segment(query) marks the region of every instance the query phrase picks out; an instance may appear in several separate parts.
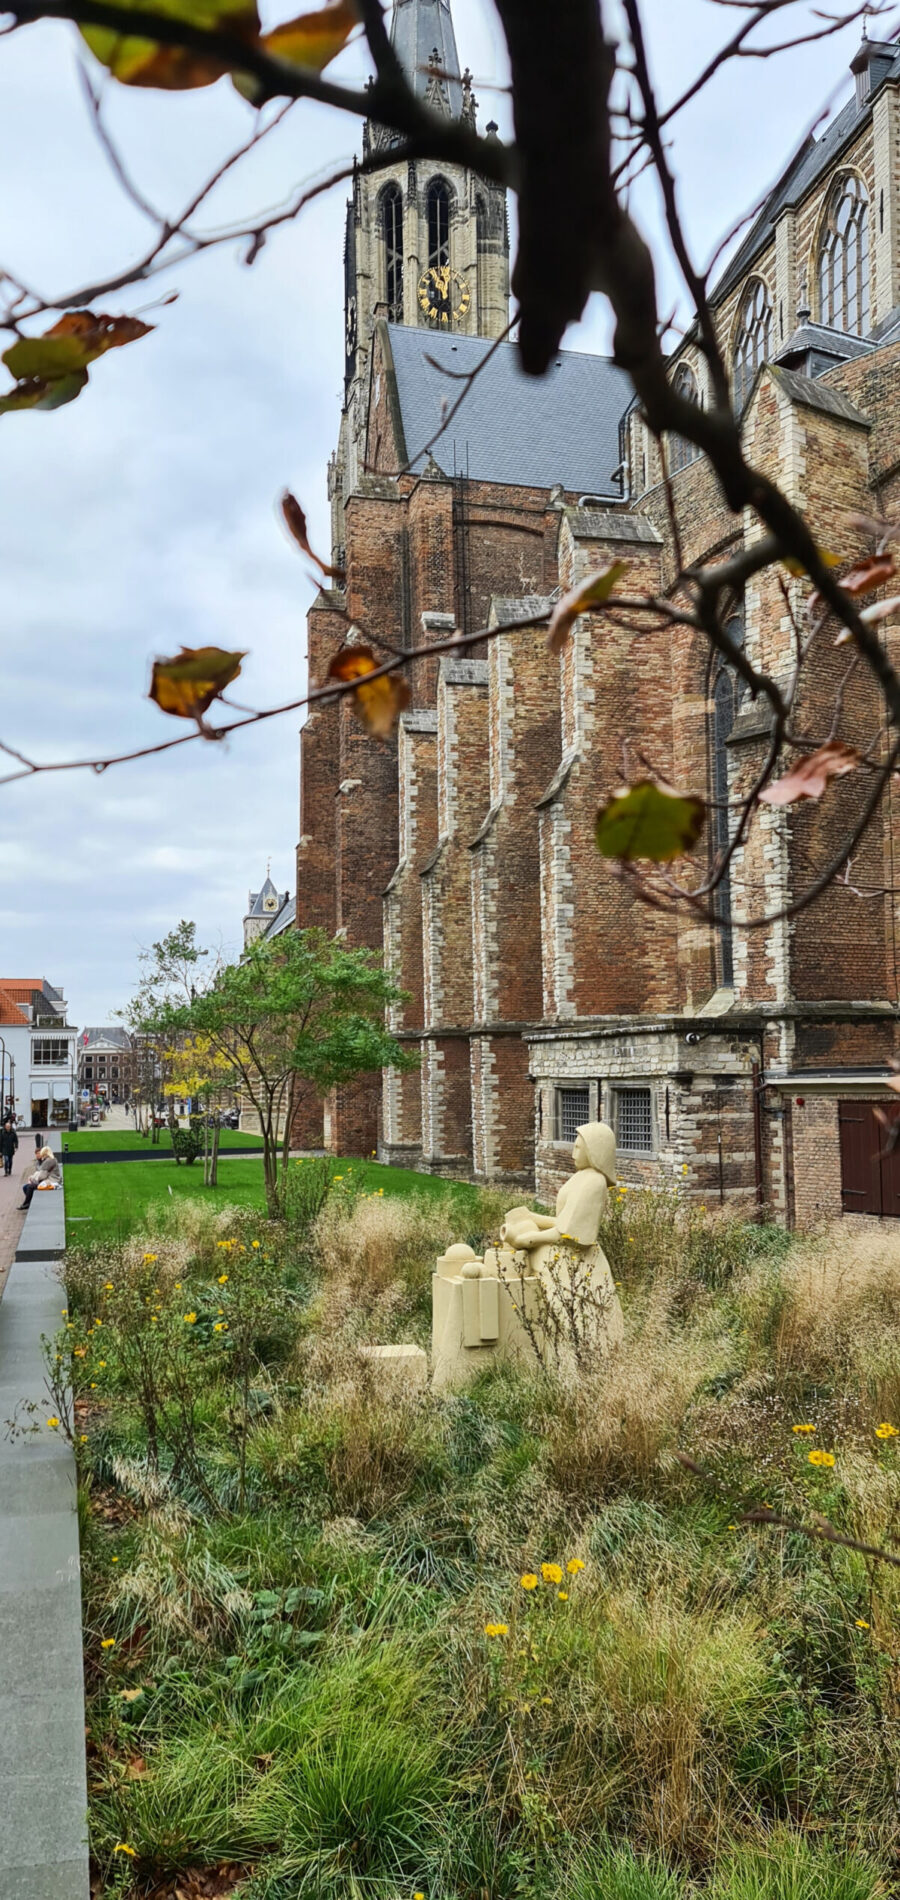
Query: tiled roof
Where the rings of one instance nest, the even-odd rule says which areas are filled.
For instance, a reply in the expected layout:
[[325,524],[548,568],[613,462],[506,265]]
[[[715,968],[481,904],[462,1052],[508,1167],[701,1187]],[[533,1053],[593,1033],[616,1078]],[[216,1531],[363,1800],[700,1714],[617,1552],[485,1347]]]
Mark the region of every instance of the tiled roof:
[[0,989],[0,1024],[6,1024],[10,1026],[17,1026],[28,1025],[29,1018],[10,996]]
[[397,447],[404,462],[414,456],[414,471],[424,472],[428,458],[420,452],[439,427],[445,405],[459,393],[459,382],[449,379],[474,370],[493,351],[447,429],[433,445],[432,455],[442,473],[468,475],[474,480],[548,489],[559,483],[567,491],[616,500],[620,491],[614,476],[620,462],[619,424],[632,394],[628,378],[609,358],[560,350],[543,379],[530,378],[521,369],[515,343],[492,344],[483,338],[429,332],[421,328],[380,323],[379,329],[389,374],[393,373],[402,438]]

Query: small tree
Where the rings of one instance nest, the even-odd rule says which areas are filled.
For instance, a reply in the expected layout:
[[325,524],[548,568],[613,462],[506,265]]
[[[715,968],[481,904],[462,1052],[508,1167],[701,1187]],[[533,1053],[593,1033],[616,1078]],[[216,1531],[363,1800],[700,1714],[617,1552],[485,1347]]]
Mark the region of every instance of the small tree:
[[184,1095],[201,1100],[204,1113],[204,1184],[210,1186],[217,1186],[217,1167],[220,1133],[219,1118],[215,1117],[211,1144],[209,1137],[209,1120],[212,1109],[220,1107],[226,1089],[229,1093],[234,1085],[234,1071],[226,1057],[214,1049],[207,1035],[186,1036],[178,1046],[166,1049],[168,1077],[164,1085],[164,1095],[169,1098]]
[[311,929],[256,942],[241,962],[221,966],[206,991],[179,1007],[168,1006],[163,1016],[171,1036],[203,1037],[212,1055],[222,1060],[257,1112],[262,1137],[266,1202],[271,1217],[280,1212],[298,1082],[307,1081],[320,1092],[388,1065],[405,1070],[416,1066],[417,1057],[403,1049],[384,1027],[385,1006],[401,997],[375,953],[365,948],[350,948],[321,930]]
[[193,999],[201,975],[200,966],[210,953],[196,944],[196,924],[181,919],[177,927],[140,954],[142,976],[138,988],[122,1016],[138,1046],[140,1075],[135,1089],[137,1126],[141,1108],[148,1117],[152,1143],[157,1144],[159,1137],[155,1112],[161,1093],[170,1097],[170,1127],[175,1127],[173,1092],[166,1085],[172,1036],[165,1026],[171,1015]]

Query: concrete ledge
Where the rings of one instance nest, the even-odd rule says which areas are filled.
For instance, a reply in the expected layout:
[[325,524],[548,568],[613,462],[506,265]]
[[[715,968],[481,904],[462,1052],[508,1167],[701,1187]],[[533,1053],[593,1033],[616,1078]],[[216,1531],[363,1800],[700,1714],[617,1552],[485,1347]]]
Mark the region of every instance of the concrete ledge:
[[[80,1580],[76,1472],[72,1447],[45,1423],[49,1411],[41,1336],[52,1336],[60,1325],[64,1296],[53,1260],[63,1253],[64,1189],[35,1197],[0,1305],[0,1785],[0,1890],[4,1900],[88,1900],[89,1881]],[[5,1424],[16,1414],[23,1429],[20,1436],[7,1436]],[[53,1255],[35,1259],[33,1249],[53,1244]]]

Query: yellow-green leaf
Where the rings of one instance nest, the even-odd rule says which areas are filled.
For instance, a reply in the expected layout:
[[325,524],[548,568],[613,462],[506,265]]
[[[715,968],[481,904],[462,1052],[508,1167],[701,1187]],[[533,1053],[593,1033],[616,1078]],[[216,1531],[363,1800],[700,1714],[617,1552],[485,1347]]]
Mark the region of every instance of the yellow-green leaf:
[[53,410],[75,400],[87,383],[88,375],[85,369],[48,381],[35,378],[20,384],[0,399],[0,414],[30,409]]
[[626,569],[626,563],[615,559],[603,569],[592,574],[564,596],[554,610],[548,629],[547,644],[553,652],[559,652],[564,645],[577,618],[584,612],[602,605],[608,600]]
[[[231,70],[232,62],[202,48],[168,47],[138,34],[122,34],[106,28],[86,26],[80,30],[94,55],[121,83],[169,90],[190,89],[209,85]],[[150,10],[214,33],[220,27],[253,43],[258,42],[259,22],[255,0],[159,0],[146,0],[146,4],[133,0],[127,6],[139,28],[141,11]]]
[[[808,571],[804,563],[792,556],[783,556],[781,563],[791,576],[798,578],[803,577]],[[829,568],[835,568],[842,564],[842,556],[819,546],[816,550],[819,559],[823,565]]]
[[679,793],[653,780],[644,780],[615,793],[598,812],[595,827],[595,842],[600,855],[627,861],[642,859],[664,862],[689,852],[697,842],[703,827],[706,808],[704,800],[696,795]]
[[43,336],[19,338],[3,353],[2,361],[18,381],[36,379],[53,380],[84,369],[106,351],[123,346],[150,333],[153,327],[134,317],[108,315],[85,310],[68,312]]
[[356,0],[334,0],[331,4],[276,27],[261,38],[261,45],[266,52],[288,63],[320,71],[341,51],[361,16]]
[[240,673],[245,652],[230,652],[210,646],[197,649],[182,648],[179,654],[171,658],[158,660],[154,663],[149,697],[167,714],[185,718],[200,718],[210,705]]

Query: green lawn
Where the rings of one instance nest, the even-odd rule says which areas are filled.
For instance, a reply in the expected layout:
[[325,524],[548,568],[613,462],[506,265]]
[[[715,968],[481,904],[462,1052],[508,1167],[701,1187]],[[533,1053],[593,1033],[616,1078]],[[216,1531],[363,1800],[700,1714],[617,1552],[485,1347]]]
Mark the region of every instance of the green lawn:
[[[231,1204],[264,1209],[263,1171],[256,1158],[233,1159],[221,1158],[218,1187],[204,1188],[201,1160],[188,1167],[167,1159],[103,1164],[95,1169],[84,1166],[70,1168],[65,1175],[67,1229],[70,1242],[126,1234],[140,1227],[150,1205],[172,1196],[213,1200],[220,1206]],[[414,1192],[435,1195],[451,1192],[465,1208],[475,1205],[478,1191],[463,1183],[448,1183],[439,1178],[357,1159],[338,1164],[338,1169],[360,1171],[367,1192],[383,1189],[386,1196],[405,1196]]]
[[[160,1130],[160,1141],[154,1148],[149,1137],[130,1130],[103,1128],[95,1130],[88,1129],[62,1134],[63,1146],[71,1152],[99,1152],[111,1150],[144,1151],[150,1156],[165,1152],[171,1154],[171,1145],[168,1130]],[[223,1129],[220,1134],[220,1152],[227,1150],[262,1148],[261,1136]]]

